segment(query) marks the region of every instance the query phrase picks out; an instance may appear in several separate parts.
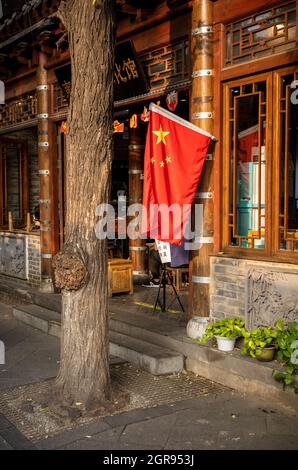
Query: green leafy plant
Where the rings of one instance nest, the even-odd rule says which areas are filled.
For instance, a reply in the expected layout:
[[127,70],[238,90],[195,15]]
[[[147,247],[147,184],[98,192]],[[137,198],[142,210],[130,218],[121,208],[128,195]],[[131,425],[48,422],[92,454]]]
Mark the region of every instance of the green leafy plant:
[[278,381],[283,382],[284,385],[293,385],[297,394],[298,392],[298,387],[295,383],[294,375],[298,369],[298,322],[289,322],[286,329],[284,326],[283,320],[279,319],[276,324],[277,334],[277,338],[278,358],[282,361],[282,365],[285,370],[273,370],[273,377]]
[[205,333],[202,338],[199,342],[205,344],[207,339],[216,336],[231,338],[242,337],[244,332],[244,322],[241,318],[236,317],[232,317],[218,320],[213,323],[208,324]]
[[255,358],[262,354],[262,352],[265,348],[272,347],[276,347],[277,342],[277,338],[278,332],[273,328],[269,326],[267,327],[259,327],[251,331],[244,331],[244,347],[242,350],[242,354],[244,355],[248,353],[254,358]]

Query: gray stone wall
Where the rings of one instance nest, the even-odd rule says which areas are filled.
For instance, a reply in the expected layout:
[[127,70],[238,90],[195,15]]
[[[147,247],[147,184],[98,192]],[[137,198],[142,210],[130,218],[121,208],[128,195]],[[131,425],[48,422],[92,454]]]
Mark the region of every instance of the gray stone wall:
[[39,233],[35,235],[30,234],[28,237],[28,279],[29,283],[33,286],[38,286],[41,281],[41,271],[40,248],[40,237]]
[[210,316],[215,319],[218,319],[233,316],[238,316],[244,319],[245,317],[245,281],[246,261],[232,258],[216,257],[211,257],[211,273],[210,296]]
[[219,319],[231,316],[238,316],[244,319],[248,328],[254,328],[261,325],[275,325],[277,318],[282,317],[285,322],[291,320],[298,321],[298,266],[293,264],[256,261],[219,256],[212,256],[211,262],[210,305],[210,315],[212,319]]
[[33,286],[39,286],[41,279],[40,252],[40,236],[39,232],[35,234],[31,233],[30,234],[22,232],[18,233],[12,233],[5,231],[0,232],[0,273],[6,275],[26,280]]

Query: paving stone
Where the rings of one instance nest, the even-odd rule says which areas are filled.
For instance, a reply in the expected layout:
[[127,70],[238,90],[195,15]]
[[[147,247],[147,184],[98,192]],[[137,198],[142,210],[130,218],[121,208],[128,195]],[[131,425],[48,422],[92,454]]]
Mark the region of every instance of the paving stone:
[[219,450],[293,450],[297,450],[298,446],[298,438],[292,435],[275,436],[264,433],[259,433],[256,427],[255,433],[249,432],[249,433],[243,430],[236,433],[228,432],[224,435],[219,435],[216,447]]
[[88,435],[89,436],[95,434],[101,433],[105,431],[110,429],[110,425],[103,419],[85,426],[81,426],[71,430],[66,431],[48,439],[43,440],[38,443],[38,448],[43,449],[55,449],[55,448],[67,445],[75,441],[81,440],[83,438]]
[[122,443],[126,442],[131,444],[151,446],[165,446],[168,439],[168,435],[169,431],[174,425],[176,419],[175,415],[166,415],[161,417],[150,419],[150,420],[132,424],[127,426],[121,436],[120,441]]
[[70,444],[64,445],[57,448],[67,450],[117,450],[119,447],[119,440],[120,436],[125,428],[125,426],[119,426],[114,428],[94,435],[88,438],[81,439]]
[[1,452],[3,450],[11,450],[13,449],[0,435],[0,448]]
[[16,450],[32,450],[37,448],[24,436],[14,427],[10,427],[5,429],[1,431],[1,437],[11,446]]
[[277,414],[269,414],[266,416],[268,429],[268,433],[278,435],[278,436],[285,435],[290,435],[292,434],[297,436],[297,450],[298,448],[298,416],[295,420],[294,418],[289,416],[281,416]]
[[146,409],[146,413],[147,417],[152,418],[158,417],[170,414],[174,413],[173,412],[173,410],[170,405],[163,405],[159,406]]
[[12,424],[6,417],[1,414],[0,415],[0,432],[5,429],[9,428],[13,425]]
[[138,409],[133,411],[117,414],[113,416],[107,417],[106,416],[105,421],[112,427],[125,426],[129,424],[141,421],[143,421],[148,417],[148,413],[143,409]]
[[197,436],[191,437],[183,435],[183,431],[181,429],[181,435],[175,435],[174,437],[170,437],[167,442],[164,448],[166,450],[212,450],[216,448],[216,443],[213,436],[209,438],[206,435],[206,438],[201,436]]

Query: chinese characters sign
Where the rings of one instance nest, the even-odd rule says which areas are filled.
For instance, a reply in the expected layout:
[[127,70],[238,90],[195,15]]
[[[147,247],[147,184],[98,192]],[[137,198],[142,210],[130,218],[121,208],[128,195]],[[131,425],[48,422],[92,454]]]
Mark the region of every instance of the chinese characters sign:
[[147,81],[133,45],[132,41],[127,41],[116,46],[114,77],[114,98],[116,101],[129,98],[135,96],[146,93],[149,90]]

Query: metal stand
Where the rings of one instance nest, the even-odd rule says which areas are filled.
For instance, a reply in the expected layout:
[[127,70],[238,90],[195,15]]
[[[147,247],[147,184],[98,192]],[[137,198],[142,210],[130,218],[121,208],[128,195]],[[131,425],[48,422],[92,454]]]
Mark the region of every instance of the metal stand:
[[[157,309],[157,308],[158,303],[162,312],[166,312],[168,308],[172,305],[176,298],[183,312],[185,312],[184,308],[181,302],[180,298],[174,285],[172,277],[166,268],[166,264],[162,264],[162,272],[160,276],[160,280],[156,299],[153,314]],[[166,288],[167,282],[166,284],[167,278],[170,282],[170,284],[174,292],[175,296],[170,305],[167,308],[166,301]],[[160,300],[160,292],[162,289],[162,303]]]

